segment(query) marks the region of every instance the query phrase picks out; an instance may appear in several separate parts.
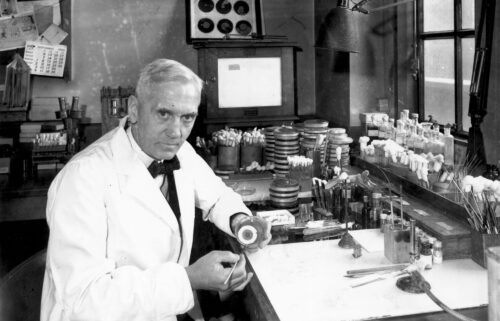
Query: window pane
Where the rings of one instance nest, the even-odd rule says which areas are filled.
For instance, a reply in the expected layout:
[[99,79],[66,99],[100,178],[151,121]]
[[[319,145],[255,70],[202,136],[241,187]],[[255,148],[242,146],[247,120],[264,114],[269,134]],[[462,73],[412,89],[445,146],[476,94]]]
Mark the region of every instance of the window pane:
[[474,20],[475,22],[474,15],[474,0],[462,0],[462,28],[465,29],[473,29],[474,27]]
[[463,130],[468,131],[471,126],[470,116],[468,116],[469,100],[470,100],[469,91],[471,80],[475,47],[475,43],[474,38],[466,38],[462,40],[462,68],[463,80],[462,84],[463,106],[463,115],[462,113]]
[[454,28],[454,0],[423,0],[423,18],[424,32],[434,31],[453,30]]
[[424,41],[424,68],[425,73],[424,86],[424,96],[425,116],[432,115],[435,120],[442,124],[455,123],[455,96],[454,91],[455,85],[454,72],[454,43],[453,39],[447,39],[443,40],[428,40]]

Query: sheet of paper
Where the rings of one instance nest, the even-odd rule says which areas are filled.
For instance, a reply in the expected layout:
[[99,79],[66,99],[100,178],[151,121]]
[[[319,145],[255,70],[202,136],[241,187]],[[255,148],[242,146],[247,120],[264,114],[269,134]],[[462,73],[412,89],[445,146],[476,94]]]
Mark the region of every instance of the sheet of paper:
[[380,229],[366,229],[364,230],[355,230],[349,232],[353,237],[358,244],[369,253],[376,252],[384,251],[384,234],[380,232]]
[[25,48],[25,54],[24,59],[31,69],[31,74],[50,76],[63,77],[64,69],[66,59],[67,47],[64,45],[51,45],[39,43],[32,41],[27,41]]
[[274,57],[259,57],[257,58],[224,58],[218,60],[218,85],[219,107],[223,108],[281,106],[281,62],[280,58]]
[[24,16],[9,17],[0,19],[0,51],[15,49],[24,47],[26,41],[32,40],[36,40],[38,36],[38,32],[33,15],[22,15]]
[[38,42],[55,45],[59,44],[67,37],[68,33],[60,28],[60,27],[54,24],[51,24],[40,37],[39,36]]
[[38,1],[18,1],[18,13],[34,13],[34,6],[47,6],[52,8],[52,20],[51,22],[57,25],[61,25],[61,19],[60,0],[40,0]]

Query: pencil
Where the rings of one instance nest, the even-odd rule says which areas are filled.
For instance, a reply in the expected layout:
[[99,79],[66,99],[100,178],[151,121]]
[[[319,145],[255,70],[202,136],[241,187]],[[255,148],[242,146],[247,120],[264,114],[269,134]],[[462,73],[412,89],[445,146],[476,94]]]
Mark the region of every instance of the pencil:
[[224,282],[224,285],[228,283],[232,275],[235,270],[236,266],[238,263],[240,259],[239,257],[238,260],[235,262],[230,271],[229,274]]

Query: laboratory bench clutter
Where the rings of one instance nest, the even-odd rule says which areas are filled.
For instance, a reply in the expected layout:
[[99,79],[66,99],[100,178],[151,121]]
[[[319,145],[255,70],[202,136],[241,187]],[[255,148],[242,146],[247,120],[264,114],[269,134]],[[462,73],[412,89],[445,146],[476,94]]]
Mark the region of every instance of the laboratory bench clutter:
[[[247,268],[257,274],[241,295],[249,320],[365,320],[369,319],[444,320],[456,310],[475,320],[500,320],[500,249],[499,222],[496,205],[500,194],[500,183],[495,177],[471,176],[476,160],[457,163],[444,146],[448,134],[409,118],[404,112],[394,128],[383,114],[380,122],[371,116],[367,118],[365,135],[354,140],[345,128],[331,128],[325,119],[307,119],[300,123],[249,129],[225,128],[195,139],[195,148],[226,184],[239,194],[255,215],[270,221],[273,238],[269,246],[255,253],[247,253]],[[43,221],[47,187],[57,170],[40,171],[38,178],[25,180],[20,189],[2,189],[2,223],[23,219]],[[256,220],[248,220],[235,232],[241,244],[250,244],[260,239],[262,228]]]
[[[250,312],[257,319],[297,320],[293,313],[294,307],[306,306],[309,314],[331,312],[324,320],[355,320],[410,316],[444,311],[456,315],[452,309],[471,309],[464,312],[478,319],[499,320],[499,276],[500,222],[496,209],[500,194],[500,182],[493,177],[471,176],[469,171],[475,166],[474,158],[458,165],[453,154],[453,139],[447,127],[442,134],[436,125],[418,123],[418,117],[410,118],[405,110],[396,125],[383,114],[379,121],[367,121],[365,134],[355,143],[344,128],[330,128],[327,120],[309,119],[301,123],[244,130],[228,128],[214,132],[207,138],[196,137],[196,146],[199,152],[222,179],[241,196],[253,213],[271,222],[273,239],[270,246],[255,254],[249,254],[249,268],[256,272],[258,279],[249,287],[247,297],[263,309],[252,308]],[[350,292],[345,296],[389,305],[398,302],[392,309],[381,310],[374,304],[369,304],[362,314],[336,304],[327,304],[337,290]],[[289,283],[307,291],[318,286],[317,293],[302,294],[296,299],[286,295],[275,283],[277,278],[285,283],[282,265],[291,267]],[[254,221],[239,236],[242,243],[256,242],[261,228]],[[329,290],[319,284],[327,279],[338,280]],[[332,256],[328,259],[309,259],[320,248],[325,251],[317,256]],[[310,274],[316,275],[310,282],[294,281]],[[372,297],[379,289],[384,297],[379,300]],[[418,306],[409,308],[416,301]],[[268,269],[275,263],[276,269]],[[349,303],[345,298],[339,302]]]

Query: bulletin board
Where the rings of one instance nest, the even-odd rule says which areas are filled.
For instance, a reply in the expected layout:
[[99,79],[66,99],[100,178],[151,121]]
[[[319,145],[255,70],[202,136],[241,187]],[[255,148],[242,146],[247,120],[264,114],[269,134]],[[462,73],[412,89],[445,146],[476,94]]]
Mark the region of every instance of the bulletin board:
[[[44,0],[32,1],[18,0],[17,5],[17,13],[7,16],[0,16],[0,34],[9,39],[0,39],[0,65],[6,65],[12,58],[15,53],[24,54],[24,48],[27,41],[40,41],[40,37],[55,23],[65,34],[65,38],[59,45],[66,47],[66,54],[64,68],[62,74],[65,80],[71,80],[71,23],[72,19],[71,14],[71,10],[72,0]],[[0,73],[2,69],[0,66]]]

